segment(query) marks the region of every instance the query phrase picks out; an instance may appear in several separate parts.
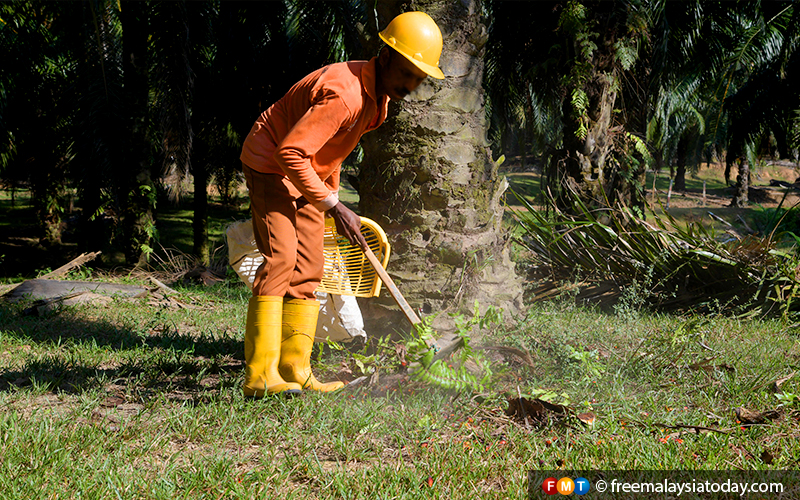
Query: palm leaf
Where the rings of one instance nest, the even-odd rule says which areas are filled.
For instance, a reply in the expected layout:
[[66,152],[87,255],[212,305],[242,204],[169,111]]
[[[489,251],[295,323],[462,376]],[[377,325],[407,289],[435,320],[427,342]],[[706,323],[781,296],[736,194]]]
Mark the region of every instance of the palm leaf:
[[795,313],[795,306],[779,302],[800,290],[800,286],[794,274],[797,258],[775,251],[773,238],[752,238],[723,242],[701,225],[692,223],[683,230],[669,215],[659,216],[651,212],[653,223],[640,219],[630,210],[621,208],[592,211],[582,202],[576,202],[574,215],[560,211],[552,200],[546,213],[539,210],[523,197],[514,192],[524,209],[512,212],[526,235],[519,242],[532,251],[534,260],[539,264],[549,266],[555,275],[565,279],[579,275],[589,282],[611,281],[622,287],[646,280],[651,282],[653,304],[671,308],[689,309],[708,306],[715,301],[726,306],[730,312],[752,311],[765,314],[773,309],[785,314]]

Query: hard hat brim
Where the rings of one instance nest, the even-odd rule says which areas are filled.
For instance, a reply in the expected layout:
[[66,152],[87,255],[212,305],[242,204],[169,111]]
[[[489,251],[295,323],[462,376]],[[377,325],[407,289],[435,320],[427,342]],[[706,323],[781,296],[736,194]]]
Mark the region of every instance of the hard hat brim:
[[436,66],[431,65],[408,56],[402,50],[398,50],[391,41],[386,38],[381,31],[378,36],[391,48],[396,52],[401,55],[417,67],[428,75],[439,80],[443,80],[445,77],[441,69]]
[[408,57],[401,53],[408,60],[420,69],[430,76],[436,79],[443,80],[445,77],[441,69],[437,67]]

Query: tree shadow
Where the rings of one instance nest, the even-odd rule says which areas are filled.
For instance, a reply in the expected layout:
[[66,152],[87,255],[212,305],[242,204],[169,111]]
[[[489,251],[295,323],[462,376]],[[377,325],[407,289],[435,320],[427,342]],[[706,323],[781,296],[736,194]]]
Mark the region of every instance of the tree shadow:
[[[202,393],[233,382],[243,371],[243,344],[233,333],[227,331],[210,335],[182,333],[174,329],[165,327],[160,331],[144,328],[140,325],[120,325],[103,319],[91,320],[56,311],[39,317],[23,316],[20,311],[23,304],[0,303],[0,335],[15,339],[3,354],[2,358],[13,359],[16,350],[30,350],[30,344],[53,345],[53,351],[27,356],[22,363],[10,368],[0,367],[0,391],[7,392],[30,386],[39,386],[42,390],[76,394],[103,388],[139,397],[166,391],[184,392],[188,394]],[[111,350],[118,354],[111,360],[97,349]]]

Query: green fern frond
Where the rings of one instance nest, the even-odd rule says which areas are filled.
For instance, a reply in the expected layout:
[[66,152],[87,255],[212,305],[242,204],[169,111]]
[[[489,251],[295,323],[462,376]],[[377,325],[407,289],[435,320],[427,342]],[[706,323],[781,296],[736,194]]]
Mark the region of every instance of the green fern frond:
[[[466,318],[462,315],[453,315],[455,322],[455,335],[460,339],[461,345],[451,364],[443,359],[435,359],[436,349],[433,345],[434,333],[431,327],[433,316],[425,318],[415,329],[415,335],[406,342],[406,359],[419,366],[411,372],[412,379],[445,389],[463,392],[482,392],[491,379],[492,371],[488,362],[470,346],[469,335],[475,328],[483,330],[498,324],[502,321],[502,309],[490,307],[482,315],[476,300],[472,317]],[[478,374],[472,373],[467,367],[468,361],[478,367]]]
[[588,97],[585,91],[581,88],[577,88],[572,91],[571,96],[571,102],[573,109],[576,114],[580,116],[586,113],[587,108],[588,110],[589,101]]
[[646,143],[640,138],[628,132],[626,132],[627,139],[633,144],[634,148],[644,159],[647,165],[651,167],[655,164],[655,161],[651,154],[649,149]]
[[447,390],[479,392],[483,390],[484,386],[475,376],[465,369],[463,365],[456,368],[440,359],[435,361],[427,366],[421,366],[412,373],[412,378]]
[[634,40],[626,39],[621,39],[614,43],[614,54],[616,59],[619,63],[624,71],[628,71],[634,66],[637,60],[638,50]]

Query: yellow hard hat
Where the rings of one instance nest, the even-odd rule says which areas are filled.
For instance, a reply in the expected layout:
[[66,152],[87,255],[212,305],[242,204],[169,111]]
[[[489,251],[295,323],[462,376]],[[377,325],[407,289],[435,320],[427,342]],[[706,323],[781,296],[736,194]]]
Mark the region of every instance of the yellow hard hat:
[[444,79],[444,75],[438,66],[443,44],[441,32],[433,19],[427,13],[413,11],[401,14],[394,18],[386,28],[386,29],[379,33],[380,38],[390,47],[394,49],[427,74],[438,79]]

